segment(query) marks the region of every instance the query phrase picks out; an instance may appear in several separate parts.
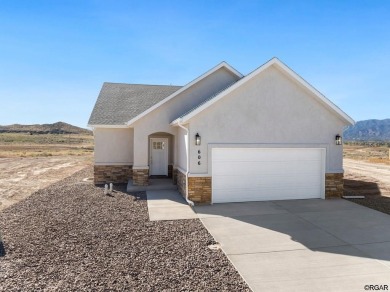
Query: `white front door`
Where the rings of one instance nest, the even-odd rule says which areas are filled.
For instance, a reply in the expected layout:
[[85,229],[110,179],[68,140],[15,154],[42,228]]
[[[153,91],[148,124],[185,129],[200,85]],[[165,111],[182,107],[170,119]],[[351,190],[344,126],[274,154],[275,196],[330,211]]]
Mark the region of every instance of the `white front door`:
[[168,175],[168,138],[151,138],[150,141],[150,175]]

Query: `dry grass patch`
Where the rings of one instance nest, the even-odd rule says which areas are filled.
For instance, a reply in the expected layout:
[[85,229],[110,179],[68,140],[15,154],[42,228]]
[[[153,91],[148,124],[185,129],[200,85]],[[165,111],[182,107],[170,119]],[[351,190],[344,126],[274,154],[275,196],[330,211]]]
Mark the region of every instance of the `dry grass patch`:
[[39,134],[17,133],[0,133],[0,144],[3,145],[28,144],[26,145],[33,144],[56,144],[79,145],[85,144],[88,145],[93,145],[93,135],[68,134]]
[[92,156],[94,148],[93,141],[93,136],[89,135],[67,134],[36,134],[32,135],[24,133],[0,133],[0,158],[31,157],[69,156],[84,156],[82,155]]
[[389,154],[390,148],[386,146],[377,146],[355,145],[347,145],[349,144],[343,146],[343,157],[346,158],[365,161],[373,163],[390,164]]
[[385,158],[368,158],[368,160],[367,161],[371,163],[377,163],[390,165],[390,160]]
[[76,145],[72,146],[60,145],[0,145],[0,158],[30,157],[38,157],[61,156],[83,156],[85,155],[93,157],[92,156],[94,150],[92,145],[80,146]]

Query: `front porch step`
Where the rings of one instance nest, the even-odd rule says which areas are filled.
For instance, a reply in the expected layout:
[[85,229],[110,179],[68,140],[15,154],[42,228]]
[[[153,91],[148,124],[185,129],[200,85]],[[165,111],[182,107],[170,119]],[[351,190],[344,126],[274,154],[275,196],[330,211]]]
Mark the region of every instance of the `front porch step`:
[[133,180],[129,179],[127,186],[127,192],[131,193],[132,192],[136,192],[154,190],[177,190],[177,185],[174,185],[172,179],[170,178],[150,178],[149,181],[149,185],[145,186],[139,186],[133,185]]

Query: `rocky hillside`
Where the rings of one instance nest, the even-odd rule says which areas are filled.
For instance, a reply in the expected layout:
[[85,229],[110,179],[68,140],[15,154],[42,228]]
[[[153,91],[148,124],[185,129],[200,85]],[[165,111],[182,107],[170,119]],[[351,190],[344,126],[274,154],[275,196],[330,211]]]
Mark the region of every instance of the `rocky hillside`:
[[359,121],[353,126],[349,126],[344,132],[344,140],[347,141],[390,141],[390,119],[378,120],[373,119],[371,120],[367,120]]
[[19,133],[42,134],[75,134],[92,135],[92,131],[75,126],[62,122],[59,122],[51,124],[44,124],[26,125],[16,124],[5,126],[0,126],[0,133]]

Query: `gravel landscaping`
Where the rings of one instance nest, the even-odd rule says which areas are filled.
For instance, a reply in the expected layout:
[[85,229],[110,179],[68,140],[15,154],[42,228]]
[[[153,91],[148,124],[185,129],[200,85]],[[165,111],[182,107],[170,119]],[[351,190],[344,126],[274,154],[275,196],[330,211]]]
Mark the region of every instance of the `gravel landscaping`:
[[384,182],[381,183],[374,178],[369,178],[359,174],[360,173],[352,173],[350,170],[345,177],[344,182],[344,195],[349,196],[364,196],[364,199],[345,199],[347,200],[364,206],[373,209],[390,215],[390,206],[389,185]]
[[390,197],[380,196],[373,196],[365,195],[367,196],[363,199],[347,199],[347,200],[364,206],[373,209],[390,215]]
[[145,193],[129,194],[125,193],[125,185],[115,186],[115,192],[110,196],[104,195],[102,189],[83,179],[92,176],[92,169],[89,167],[49,187],[38,191],[26,199],[0,212],[0,226],[3,242],[3,251],[0,243],[0,291],[125,291],[195,291],[251,291],[228,260],[221,250],[212,250],[207,246],[216,243],[198,219],[170,221],[149,221]]

